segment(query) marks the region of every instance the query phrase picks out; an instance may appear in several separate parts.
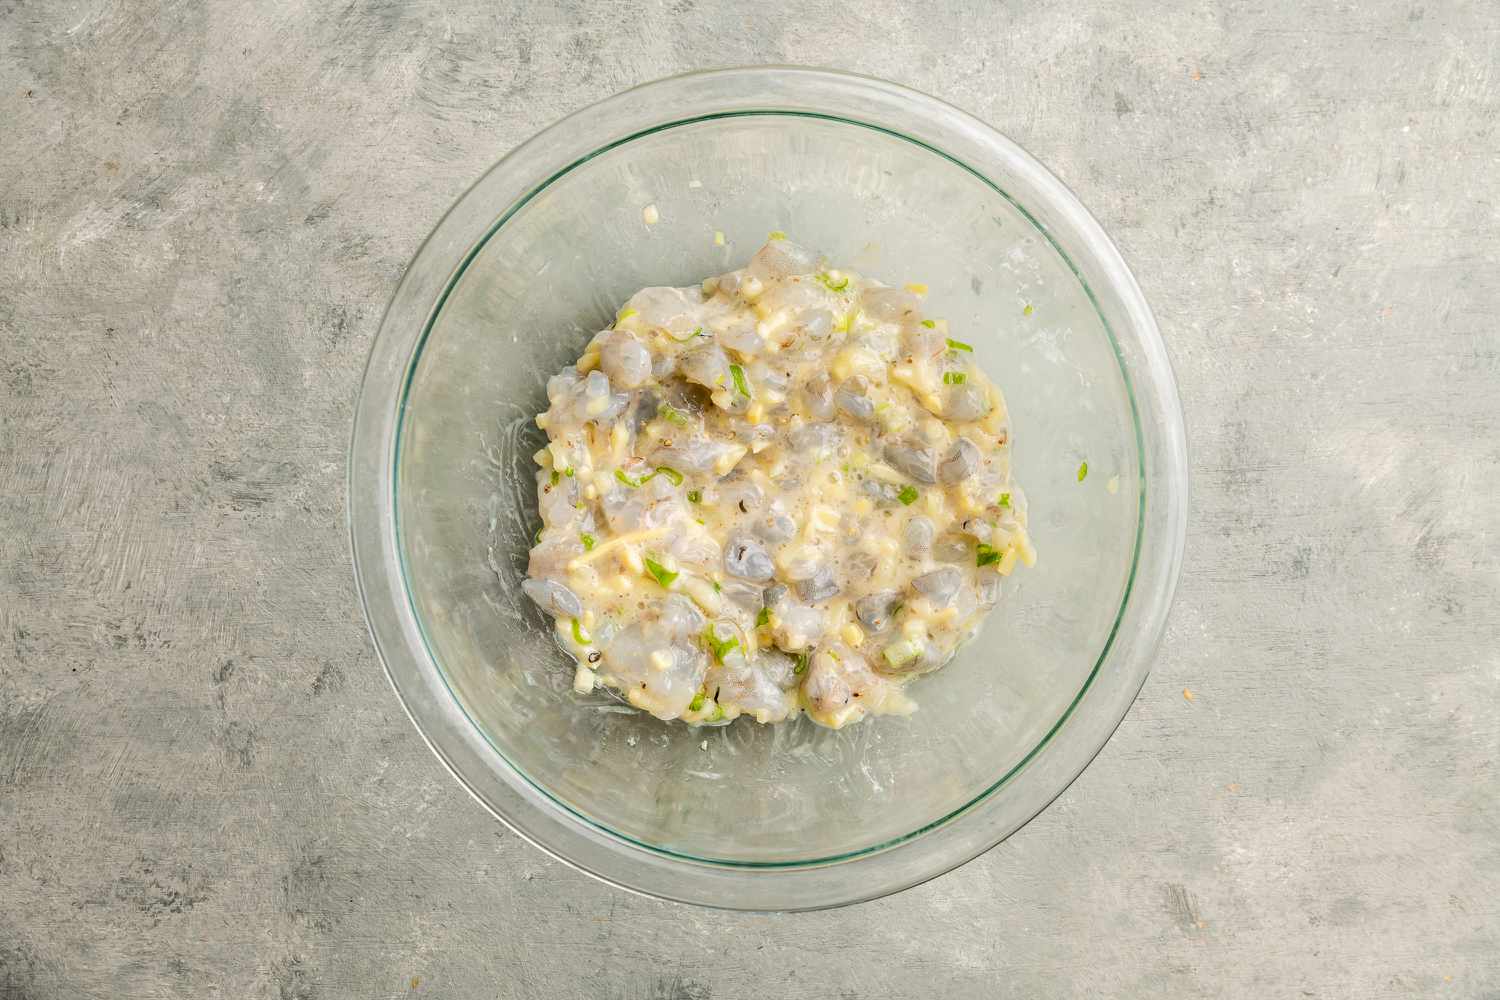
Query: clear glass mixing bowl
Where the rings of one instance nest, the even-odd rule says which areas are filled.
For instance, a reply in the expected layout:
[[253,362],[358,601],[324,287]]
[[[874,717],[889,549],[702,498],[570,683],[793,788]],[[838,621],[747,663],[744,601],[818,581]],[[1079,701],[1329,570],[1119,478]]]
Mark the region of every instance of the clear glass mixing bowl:
[[[1144,681],[1182,559],[1187,487],[1183,421],[1169,362],[1145,300],[1114,246],[1068,190],[1018,147],[978,120],[936,100],[878,80],[808,69],[754,68],[680,76],[625,92],[553,125],[497,163],[446,215],[410,265],[375,340],[358,404],[350,463],[350,521],[357,576],[372,633],[392,684],[426,741],[481,804],[542,849],[612,883],[661,897],[745,909],[811,909],[881,896],[951,869],[1006,838],[1060,793],[1106,742]],[[921,706],[911,718],[877,718],[835,733],[802,721],[765,728],[746,718],[717,730],[660,722],[605,695],[573,695],[571,666],[518,586],[537,524],[532,454],[544,439],[531,420],[545,405],[544,385],[640,286],[687,283],[737,266],[775,230],[890,283],[926,282],[928,313],[946,317],[1006,394],[1012,414],[1015,476],[1028,494],[1039,563],[1010,577],[1000,609],[953,663],[908,689]]]

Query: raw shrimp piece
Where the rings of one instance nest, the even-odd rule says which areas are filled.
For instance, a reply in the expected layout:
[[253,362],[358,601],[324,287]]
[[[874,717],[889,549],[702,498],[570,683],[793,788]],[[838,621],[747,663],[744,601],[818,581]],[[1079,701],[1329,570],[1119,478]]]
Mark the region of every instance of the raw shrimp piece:
[[598,669],[600,679],[608,685],[620,689],[630,703],[664,720],[681,716],[697,693],[708,665],[708,658],[703,650],[685,640],[674,641],[664,633],[638,623],[625,627],[604,649],[602,662]]

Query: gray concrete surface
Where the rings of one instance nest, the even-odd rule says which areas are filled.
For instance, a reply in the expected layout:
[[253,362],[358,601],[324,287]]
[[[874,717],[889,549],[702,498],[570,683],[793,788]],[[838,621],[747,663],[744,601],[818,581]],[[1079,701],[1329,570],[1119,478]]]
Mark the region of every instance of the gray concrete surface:
[[[336,997],[797,998],[1157,996],[1161,997],[1500,997],[1500,138],[1500,17],[1492,3],[986,3],[466,2],[8,0],[0,15],[0,998],[206,997],[320,1000]],[[1057,804],[1008,843],[953,875],[875,904],[820,915],[735,916],[646,901],[597,885],[510,836],[450,781],[404,718],[373,657],[353,594],[343,529],[343,454],[359,371],[388,293],[436,217],[494,158],[561,114],[642,80],[688,68],[763,61],[822,63],[879,74],[943,96],[990,120],[1057,170],[1116,237],[1155,306],[1177,365],[1191,428],[1195,500],[1185,577],[1161,658],[1139,701],[1103,755]]]

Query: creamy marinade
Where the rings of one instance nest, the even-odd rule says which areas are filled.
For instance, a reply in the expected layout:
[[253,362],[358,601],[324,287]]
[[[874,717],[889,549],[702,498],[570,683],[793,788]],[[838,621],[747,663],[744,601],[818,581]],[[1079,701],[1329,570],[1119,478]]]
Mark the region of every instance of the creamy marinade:
[[768,724],[804,713],[835,729],[872,713],[908,712],[915,706],[901,691],[908,679],[942,666],[1000,599],[1002,578],[1033,561],[1024,496],[1010,477],[1010,427],[1004,399],[942,319],[923,316],[924,286],[888,287],[848,270],[832,269],[778,232],[744,267],[685,288],[653,287],[635,293],[577,360],[548,381],[549,408],[536,419],[551,443],[536,454],[541,528],[522,588],[554,619],[559,642],[576,659],[575,691],[605,685],[659,718],[709,724],[746,714]]

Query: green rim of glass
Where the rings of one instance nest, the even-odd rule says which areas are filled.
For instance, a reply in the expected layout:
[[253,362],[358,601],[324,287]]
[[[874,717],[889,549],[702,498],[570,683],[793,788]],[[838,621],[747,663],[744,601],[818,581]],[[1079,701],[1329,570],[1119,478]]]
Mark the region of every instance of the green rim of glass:
[[[709,113],[662,123],[623,136],[573,160],[547,177],[510,206],[464,256],[438,297],[408,360],[397,407],[396,436],[392,453],[391,503],[402,590],[425,649],[455,706],[496,755],[529,786],[561,810],[607,836],[664,857],[727,869],[750,870],[808,869],[850,861],[898,847],[950,823],[992,796],[1031,762],[1063,727],[1095,680],[1114,643],[1134,586],[1144,533],[1146,502],[1145,448],[1136,395],[1117,338],[1090,285],[1068,253],[1020,202],[976,168],[928,142],[874,123],[829,113],[768,108]],[[757,861],[704,857],[653,844],[616,830],[553,794],[511,759],[476,720],[453,687],[427,633],[426,624],[411,591],[399,498],[400,472],[407,400],[428,338],[447,301],[477,256],[505,224],[544,190],[585,163],[626,144],[654,134],[701,123],[745,117],[780,117],[813,119],[860,127],[911,143],[963,169],[1007,201],[1060,256],[1082,288],[1107,334],[1129,402],[1135,444],[1139,490],[1134,545],[1124,590],[1110,630],[1087,677],[1059,717],[1026,754],[995,781],[965,803],[905,834],[858,849],[818,858],[788,861]]]

